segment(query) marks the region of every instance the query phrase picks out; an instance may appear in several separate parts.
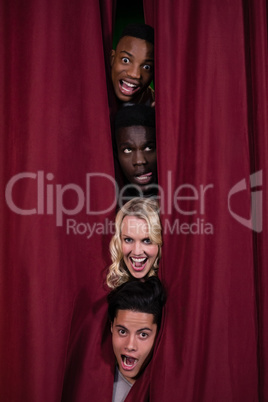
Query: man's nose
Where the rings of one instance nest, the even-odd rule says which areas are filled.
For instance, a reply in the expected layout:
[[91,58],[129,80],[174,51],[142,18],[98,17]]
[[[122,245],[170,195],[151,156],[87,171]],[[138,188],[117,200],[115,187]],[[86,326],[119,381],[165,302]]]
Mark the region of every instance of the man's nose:
[[130,65],[127,72],[129,77],[132,78],[136,79],[140,79],[141,76],[140,71],[140,66],[138,64],[134,64],[134,63]]
[[145,156],[144,158],[144,153],[142,151],[138,151],[134,153],[133,158],[133,165],[142,165],[147,163]]
[[127,339],[127,341],[125,347],[125,349],[129,352],[138,350],[137,349],[137,344],[135,334],[132,334],[134,335],[130,335]]

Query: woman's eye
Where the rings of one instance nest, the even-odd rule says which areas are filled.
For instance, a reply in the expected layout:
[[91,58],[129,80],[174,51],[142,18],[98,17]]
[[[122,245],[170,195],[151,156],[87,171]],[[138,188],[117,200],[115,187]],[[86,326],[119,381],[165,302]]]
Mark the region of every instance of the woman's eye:
[[130,238],[124,238],[125,243],[131,243],[132,241],[132,239]]
[[126,148],[122,151],[127,154],[131,153],[132,150],[130,148]]
[[149,65],[145,65],[142,67],[146,70],[150,71],[152,68],[153,67]]
[[142,241],[146,244],[152,244],[151,240],[148,238],[147,238]]
[[125,63],[125,64],[129,63],[130,59],[129,61],[129,58],[125,57],[122,58],[123,63]]
[[122,329],[121,329],[118,331],[120,335],[125,335],[126,333],[126,331]]

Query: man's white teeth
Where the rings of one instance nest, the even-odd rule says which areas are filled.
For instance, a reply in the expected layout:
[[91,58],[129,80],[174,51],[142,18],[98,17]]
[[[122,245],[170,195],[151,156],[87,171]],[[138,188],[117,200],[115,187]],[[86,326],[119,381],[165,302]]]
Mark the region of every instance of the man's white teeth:
[[128,86],[132,88],[136,88],[137,86],[138,85],[132,84],[123,80],[122,81],[123,83]]
[[130,358],[131,362],[129,365],[127,362],[129,358],[125,356],[123,356],[123,361],[125,365],[126,366],[131,367],[136,363],[137,359],[131,358],[131,360]]
[[150,178],[149,174],[148,176],[143,175],[145,176],[137,176],[137,180],[142,181],[144,181],[148,179],[149,176]]
[[140,263],[145,262],[146,258],[147,257],[143,258],[134,258],[132,257],[133,262],[138,263]]

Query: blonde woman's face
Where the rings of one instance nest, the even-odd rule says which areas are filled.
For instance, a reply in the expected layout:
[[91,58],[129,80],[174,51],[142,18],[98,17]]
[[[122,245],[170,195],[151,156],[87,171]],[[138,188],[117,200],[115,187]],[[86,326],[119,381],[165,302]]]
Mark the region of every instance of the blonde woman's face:
[[152,242],[149,237],[149,230],[147,222],[143,219],[133,216],[125,216],[122,222],[121,231],[122,252],[124,261],[131,275],[138,279],[145,277],[151,270],[158,254],[158,245]]

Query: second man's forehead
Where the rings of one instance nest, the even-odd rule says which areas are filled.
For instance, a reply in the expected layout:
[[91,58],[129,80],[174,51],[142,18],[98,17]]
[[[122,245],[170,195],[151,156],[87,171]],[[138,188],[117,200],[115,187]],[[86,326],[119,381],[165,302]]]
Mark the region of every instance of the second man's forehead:
[[121,144],[123,142],[131,141],[136,143],[137,142],[155,142],[156,139],[155,134],[155,130],[153,127],[143,126],[139,126],[133,125],[135,126],[121,127],[117,128],[116,133],[116,142],[117,144]]

